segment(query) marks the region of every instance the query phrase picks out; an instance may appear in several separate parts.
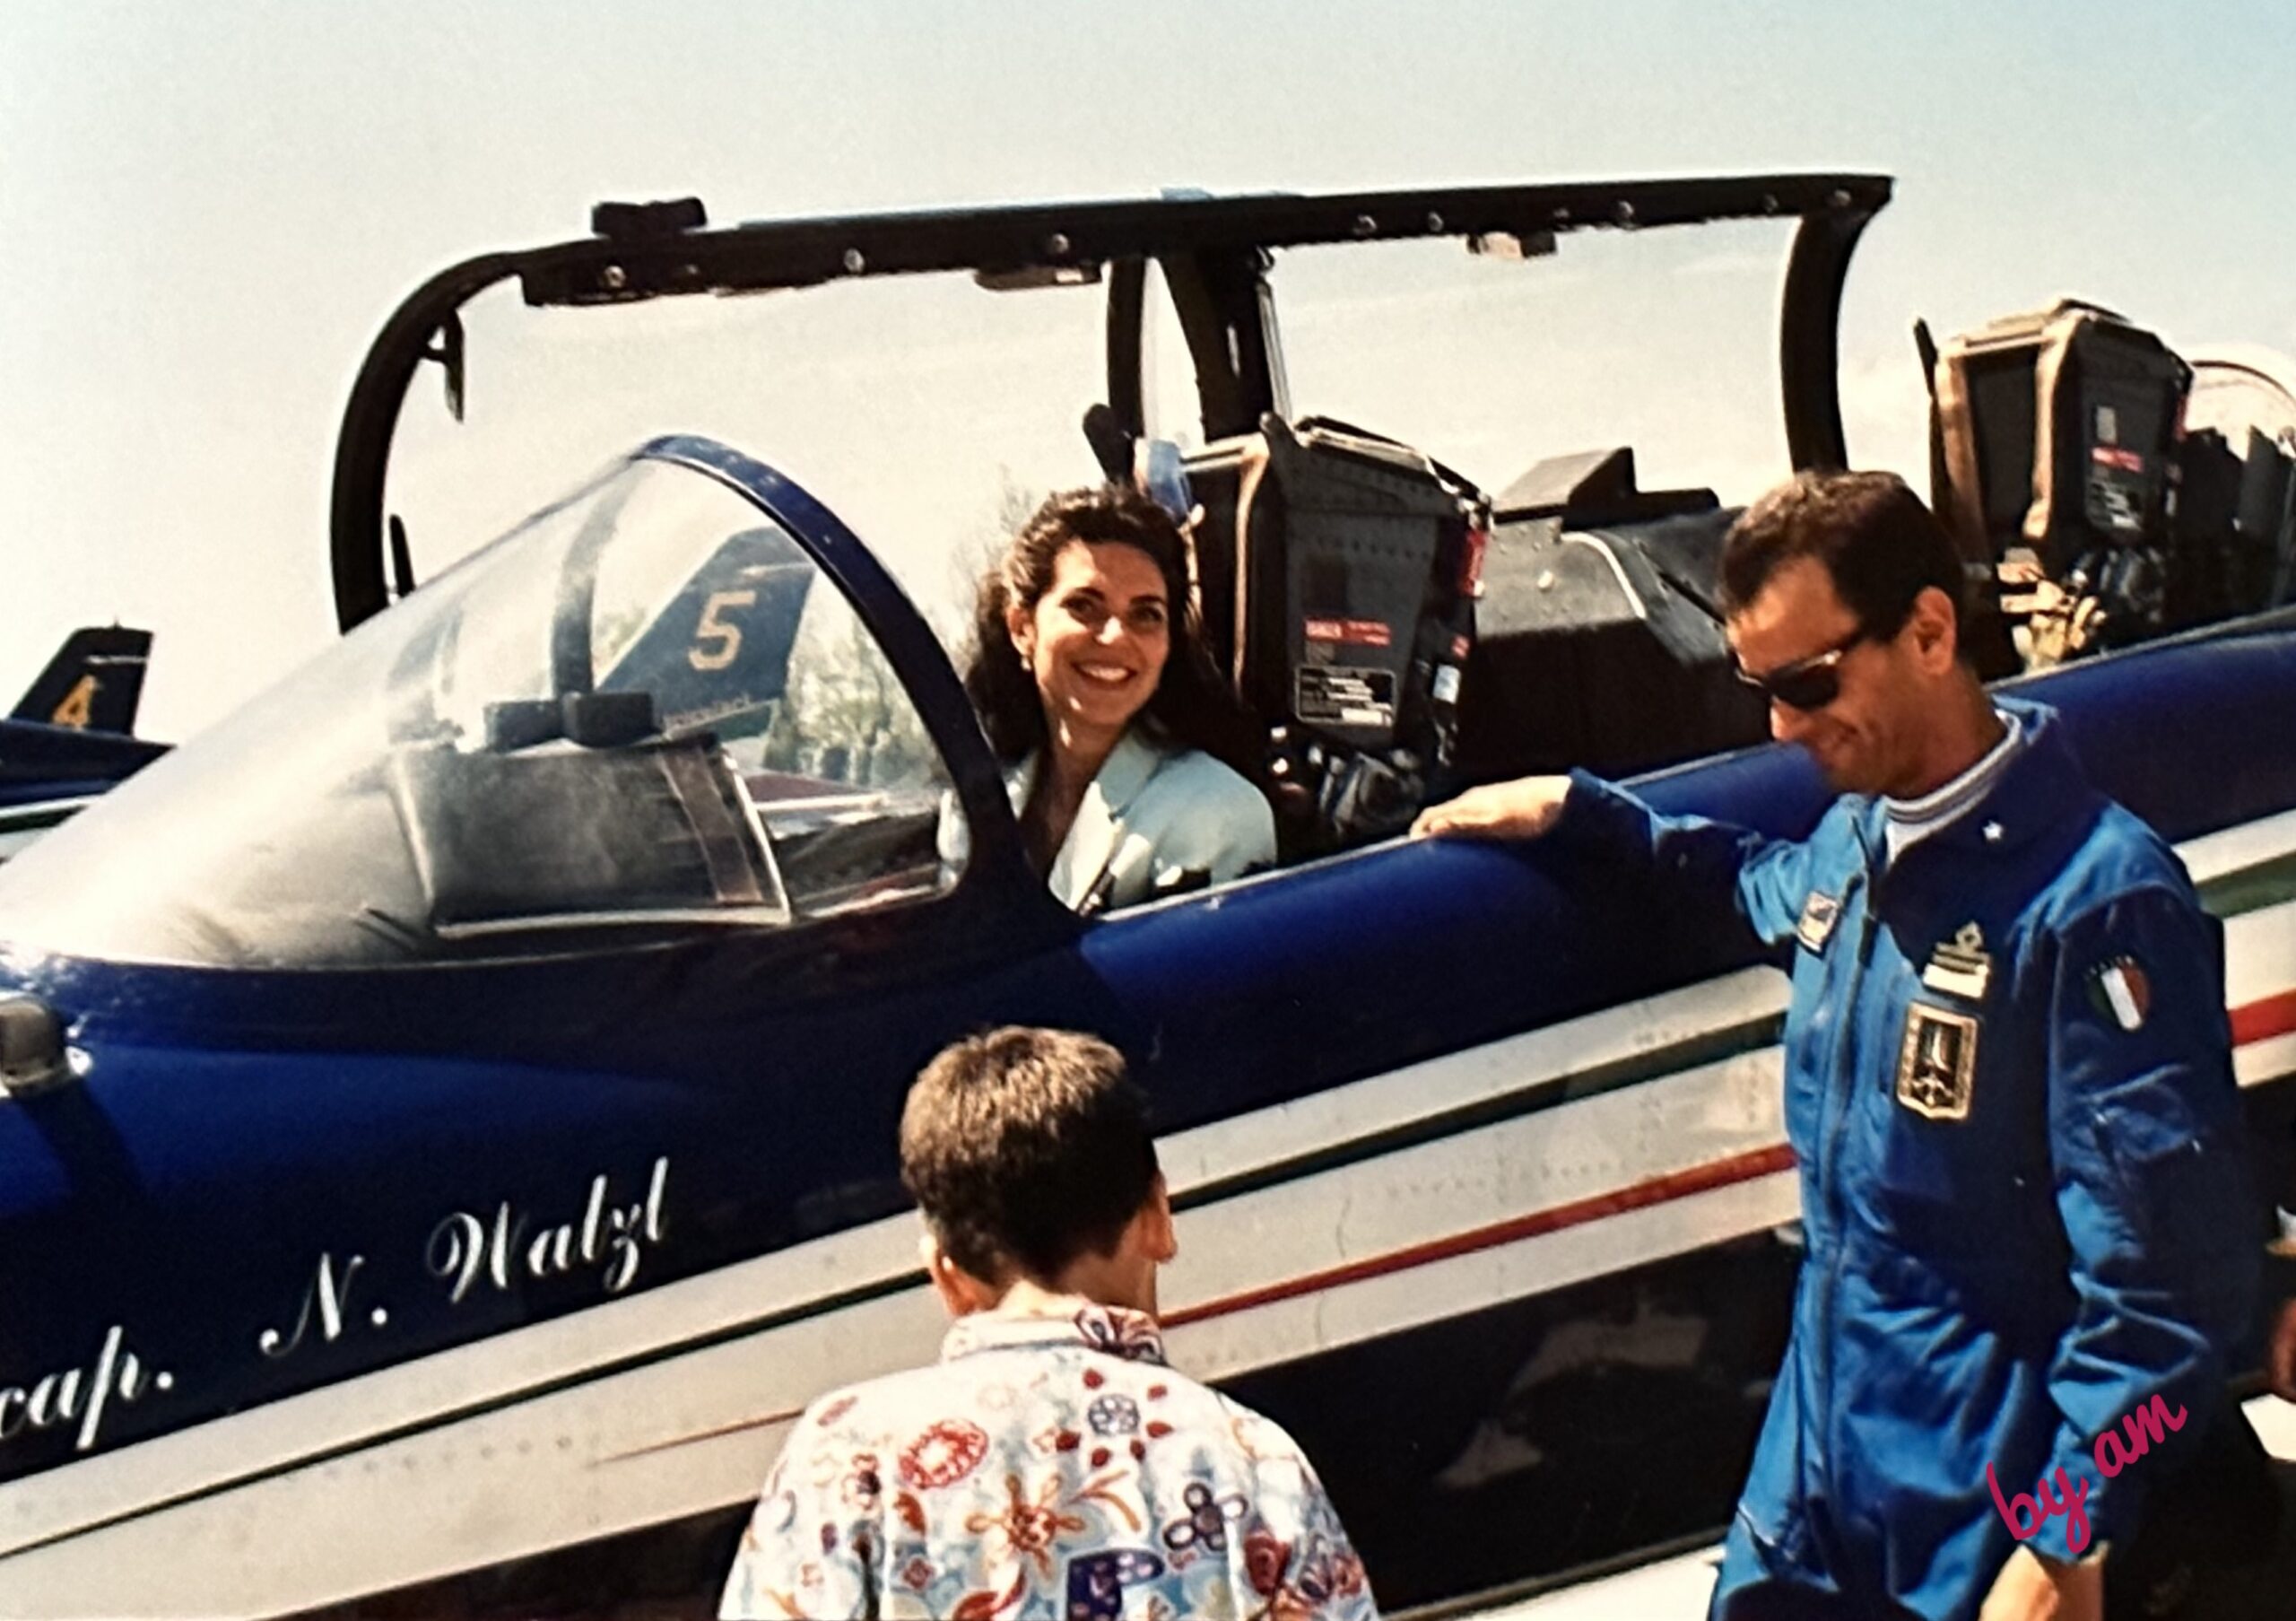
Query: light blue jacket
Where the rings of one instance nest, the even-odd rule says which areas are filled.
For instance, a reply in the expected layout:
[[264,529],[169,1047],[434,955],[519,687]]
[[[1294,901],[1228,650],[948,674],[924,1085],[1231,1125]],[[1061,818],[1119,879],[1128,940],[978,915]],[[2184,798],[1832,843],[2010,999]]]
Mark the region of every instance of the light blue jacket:
[[[1065,904],[1080,912],[1094,913],[1226,881],[1274,861],[1277,845],[1269,802],[1246,779],[1208,754],[1159,745],[1133,728],[1118,741],[1088,789],[1048,874],[1048,889]],[[1005,772],[1006,789],[1016,815],[1027,805],[1039,760],[1034,752]],[[944,860],[961,863],[969,843],[961,815],[944,812],[939,840]]]
[[[1884,806],[1857,796],[1837,801],[1807,841],[1784,843],[1710,822],[1662,817],[1591,776],[1576,778],[1559,832],[1642,862],[1661,891],[1727,896],[1792,971],[1784,1036],[1786,1128],[1798,1159],[1806,1243],[1789,1345],[1727,1545],[1714,1616],[1776,1615],[1781,1586],[1839,1597],[1840,1614],[1972,1617],[2015,1542],[1991,1495],[2032,1494],[2045,1471],[2086,1484],[2087,1547],[2131,1537],[2148,1489],[2160,1486],[2224,1401],[2225,1354],[2246,1322],[2255,1282],[2256,1232],[2225,1009],[2222,928],[2201,910],[2182,865],[2154,832],[2088,785],[2051,710],[2003,700],[2024,724],[2026,741],[1980,802],[1884,866]],[[2156,1395],[2187,1421],[2162,1444],[2104,1479],[2092,1445]],[[2048,1519],[2031,1545],[2049,1557],[2070,1558],[2069,1516]]]

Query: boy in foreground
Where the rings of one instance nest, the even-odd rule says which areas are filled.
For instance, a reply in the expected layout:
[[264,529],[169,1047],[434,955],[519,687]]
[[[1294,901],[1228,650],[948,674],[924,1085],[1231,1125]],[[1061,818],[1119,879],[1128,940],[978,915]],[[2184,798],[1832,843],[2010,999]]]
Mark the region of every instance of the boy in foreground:
[[1263,1617],[1274,1621],[1376,1621],[1365,1573],[1313,1471],[1289,1436],[1270,1422],[1166,1366],[1156,1314],[1157,1269],[1176,1253],[1172,1216],[1141,1097],[1116,1050],[1087,1035],[1013,1027],[961,1041],[934,1059],[910,1093],[900,1126],[901,1176],[925,1218],[924,1259],[935,1290],[953,1319],[939,1363],[825,1395],[797,1421],[768,1478],[722,1598],[724,1617],[997,1617],[1001,1621],[1117,1621],[1117,1617]]

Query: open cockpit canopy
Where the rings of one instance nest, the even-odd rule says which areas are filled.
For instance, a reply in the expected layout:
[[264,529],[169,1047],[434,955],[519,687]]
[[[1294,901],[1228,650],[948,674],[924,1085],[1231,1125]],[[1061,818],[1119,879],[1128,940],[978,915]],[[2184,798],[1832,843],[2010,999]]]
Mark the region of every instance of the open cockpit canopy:
[[[888,540],[864,493],[879,475],[935,484],[935,462],[978,424],[1006,436],[973,457],[991,477],[1002,463],[1033,493],[1028,440],[1038,426],[1012,396],[1027,390],[1055,406],[1065,447],[1083,452],[1077,421],[1096,402],[1109,414],[1095,449],[1155,433],[1202,444],[1257,431],[1265,414],[1339,416],[1414,444],[1497,487],[1535,458],[1637,441],[1602,434],[1604,409],[1634,393],[1639,353],[1654,351],[1690,443],[1727,431],[1727,414],[1701,407],[1718,371],[1743,372],[1793,466],[1842,459],[1835,360],[1839,301],[1851,249],[1892,189],[1884,176],[1809,174],[1439,188],[1324,196],[1172,194],[1158,199],[978,208],[706,226],[700,203],[600,205],[588,238],[473,259],[435,275],[393,315],[361,368],[337,448],[332,541],[337,611],[346,628],[383,607],[393,584],[389,516],[407,516],[403,476],[446,432],[440,414],[409,412],[410,387],[432,365],[462,440],[512,421],[524,455],[552,462],[614,431],[614,448],[672,429],[707,431],[804,477],[877,546]],[[1431,423],[1382,420],[1387,400],[1455,402],[1507,461],[1481,466]],[[553,484],[491,456],[481,460],[505,520]],[[638,432],[604,428],[620,399],[652,414]],[[1755,343],[1716,353],[1722,311]],[[808,292],[770,315],[736,294]],[[822,466],[874,438],[873,466]],[[1548,443],[1548,406],[1582,437]],[[535,436],[544,404],[555,408],[547,445]],[[423,525],[411,519],[415,562],[427,551]],[[486,295],[516,291],[517,308],[498,309]],[[620,324],[581,311],[620,309]],[[525,504],[501,492],[525,480]]]

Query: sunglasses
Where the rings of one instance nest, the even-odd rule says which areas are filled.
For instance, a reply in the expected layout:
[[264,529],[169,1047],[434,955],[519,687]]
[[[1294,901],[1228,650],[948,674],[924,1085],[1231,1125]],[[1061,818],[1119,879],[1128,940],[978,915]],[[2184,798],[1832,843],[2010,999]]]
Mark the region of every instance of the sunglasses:
[[1841,684],[1839,667],[1847,653],[1869,636],[1863,625],[1828,648],[1758,676],[1734,662],[1734,671],[1738,680],[1771,701],[1805,712],[1822,710],[1839,698]]

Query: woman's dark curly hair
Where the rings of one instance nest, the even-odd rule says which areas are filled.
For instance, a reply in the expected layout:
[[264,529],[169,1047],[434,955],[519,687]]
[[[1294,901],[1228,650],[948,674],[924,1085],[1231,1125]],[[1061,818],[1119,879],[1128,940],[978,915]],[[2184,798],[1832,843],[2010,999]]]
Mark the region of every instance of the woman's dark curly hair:
[[1048,726],[1035,679],[1013,642],[1007,625],[1007,609],[1014,605],[1031,614],[1050,586],[1057,555],[1072,541],[1126,544],[1155,562],[1165,583],[1171,630],[1170,652],[1156,690],[1134,720],[1158,742],[1206,752],[1257,784],[1265,740],[1220,676],[1205,646],[1199,611],[1189,588],[1188,544],[1178,521],[1152,499],[1128,485],[1107,484],[1057,492],[1046,499],[980,582],[975,602],[973,648],[962,682],[999,760],[1011,764],[1047,743]]

